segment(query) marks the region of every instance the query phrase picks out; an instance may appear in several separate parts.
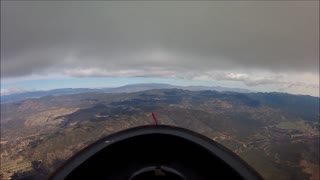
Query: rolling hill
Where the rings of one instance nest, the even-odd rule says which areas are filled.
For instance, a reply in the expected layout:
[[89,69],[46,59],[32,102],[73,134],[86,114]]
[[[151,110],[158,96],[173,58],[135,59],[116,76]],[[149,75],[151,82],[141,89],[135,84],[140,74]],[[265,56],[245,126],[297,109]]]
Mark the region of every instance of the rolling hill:
[[[104,136],[124,129],[152,123],[151,111],[156,113],[160,124],[164,124],[182,127],[198,132],[220,143],[239,155],[261,174],[266,179],[314,179],[319,178],[319,97],[294,95],[281,93],[245,93],[207,90],[195,91],[180,89],[166,85],[152,84],[154,85],[134,85],[108,90],[108,93],[102,92],[91,92],[87,89],[80,93],[70,90],[71,94],[45,96],[34,99],[27,99],[11,103],[5,103],[1,105],[1,172],[3,177],[28,177],[36,179],[42,179],[52,172],[67,159],[84,147]],[[164,89],[160,89],[164,86],[168,87]]]

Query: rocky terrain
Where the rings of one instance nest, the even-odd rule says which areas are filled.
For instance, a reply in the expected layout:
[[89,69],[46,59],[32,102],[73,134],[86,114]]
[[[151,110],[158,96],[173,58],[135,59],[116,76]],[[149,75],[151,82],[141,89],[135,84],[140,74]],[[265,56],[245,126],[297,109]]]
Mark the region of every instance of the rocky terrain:
[[164,124],[183,127],[203,134],[220,143],[239,155],[261,174],[266,179],[319,179],[319,97],[302,96],[279,93],[247,93],[207,91],[192,91],[177,89],[156,89],[143,91],[126,93],[85,92],[78,94],[71,94],[55,96],[46,96],[35,99],[28,99],[12,103],[1,104],[1,179],[17,178],[34,179],[42,179],[46,177],[76,152],[104,136],[127,128],[154,123],[150,112],[155,112],[160,124]]

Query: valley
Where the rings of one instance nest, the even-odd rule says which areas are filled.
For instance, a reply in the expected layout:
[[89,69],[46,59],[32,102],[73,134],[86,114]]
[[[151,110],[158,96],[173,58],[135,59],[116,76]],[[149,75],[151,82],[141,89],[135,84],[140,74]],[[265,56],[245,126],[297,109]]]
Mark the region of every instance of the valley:
[[308,96],[301,96],[277,93],[244,93],[209,91],[192,91],[177,89],[154,89],[144,91],[125,93],[113,93],[91,92],[53,96],[46,96],[35,99],[28,99],[17,102],[2,104],[1,111],[1,179],[17,178],[22,177],[32,179],[41,179],[45,178],[69,158],[83,148],[97,140],[109,134],[133,127],[154,124],[150,112],[154,112],[157,116],[159,124],[163,124],[182,127],[202,134],[220,143],[237,154],[262,175],[266,179],[319,179],[319,98]]

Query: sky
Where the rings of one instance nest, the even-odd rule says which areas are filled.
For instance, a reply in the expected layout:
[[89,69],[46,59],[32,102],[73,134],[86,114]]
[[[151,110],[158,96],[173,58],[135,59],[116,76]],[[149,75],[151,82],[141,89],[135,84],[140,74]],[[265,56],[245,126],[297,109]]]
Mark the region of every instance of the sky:
[[1,95],[25,91],[72,87],[112,87],[135,83],[166,83],[178,85],[196,85],[219,86],[238,88],[245,88],[256,91],[275,91],[319,96],[319,1],[158,1],[149,2],[145,1],[91,1],[49,1],[45,2],[35,1],[1,1]]

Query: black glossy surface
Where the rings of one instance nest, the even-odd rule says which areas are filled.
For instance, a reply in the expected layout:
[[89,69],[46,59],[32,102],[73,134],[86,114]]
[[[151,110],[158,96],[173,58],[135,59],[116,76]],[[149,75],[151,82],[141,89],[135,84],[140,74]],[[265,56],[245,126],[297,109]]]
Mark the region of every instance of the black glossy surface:
[[[102,179],[123,180],[128,179],[139,170],[148,167],[157,167],[164,166],[172,169],[183,176],[183,178],[188,180],[195,179],[199,180],[224,179],[261,179],[251,168],[234,154],[215,142],[199,134],[180,128],[165,126],[147,126],[135,128],[120,132],[105,138],[88,147],[73,158],[52,177],[52,179]],[[141,179],[148,177],[151,179],[180,179],[173,173],[167,173],[167,177],[161,176],[152,176],[152,171],[140,174]]]

